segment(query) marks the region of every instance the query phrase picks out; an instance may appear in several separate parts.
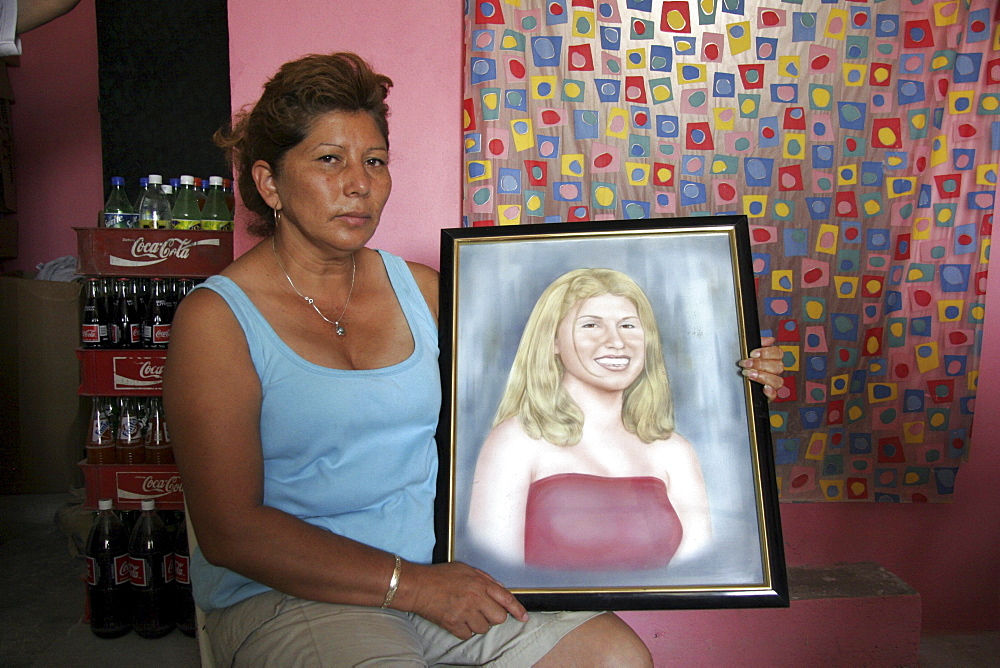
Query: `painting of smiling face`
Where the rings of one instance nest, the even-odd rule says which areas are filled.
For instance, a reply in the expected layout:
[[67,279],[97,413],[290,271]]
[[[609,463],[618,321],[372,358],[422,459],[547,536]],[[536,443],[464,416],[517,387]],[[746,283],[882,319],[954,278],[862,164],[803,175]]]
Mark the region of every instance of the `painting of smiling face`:
[[635,305],[626,297],[610,294],[606,294],[582,300],[570,310],[556,328],[555,351],[564,365],[563,383],[568,389],[577,384],[604,391],[624,391],[635,381],[643,370],[645,362],[645,334]]

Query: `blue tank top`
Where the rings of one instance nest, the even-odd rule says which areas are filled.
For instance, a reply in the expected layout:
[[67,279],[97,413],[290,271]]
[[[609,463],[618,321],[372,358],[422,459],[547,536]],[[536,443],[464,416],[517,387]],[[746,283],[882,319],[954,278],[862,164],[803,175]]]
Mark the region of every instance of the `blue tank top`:
[[[224,298],[243,329],[262,389],[260,427],[264,464],[264,504],[284,511],[314,525],[419,563],[430,563],[434,544],[433,514],[438,456],[434,439],[441,401],[436,323],[408,267],[400,257],[379,251],[414,340],[414,351],[406,360],[385,368],[366,370],[339,370],[318,366],[303,359],[282,341],[243,291],[230,279],[215,275],[198,286],[213,290]],[[232,571],[209,564],[197,549],[191,559],[194,596],[199,606],[206,611],[234,604],[269,588]]]

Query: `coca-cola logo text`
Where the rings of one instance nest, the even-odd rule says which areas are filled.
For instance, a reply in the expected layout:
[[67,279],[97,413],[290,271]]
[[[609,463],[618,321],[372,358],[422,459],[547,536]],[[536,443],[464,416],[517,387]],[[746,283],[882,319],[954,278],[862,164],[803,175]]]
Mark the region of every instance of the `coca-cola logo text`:
[[147,379],[160,379],[162,375],[163,365],[157,366],[146,360],[140,367],[139,372],[140,378]]
[[179,237],[170,237],[162,241],[147,241],[145,237],[138,237],[133,241],[130,252],[133,259],[123,258],[112,255],[108,259],[112,266],[131,267],[141,267],[153,265],[174,258],[181,260],[187,260],[192,248],[199,246],[220,246],[220,238],[202,239],[194,242],[191,238]]
[[182,492],[182,486],[180,476],[175,476],[168,478],[163,478],[148,476],[142,479],[141,490],[145,493],[161,495]]

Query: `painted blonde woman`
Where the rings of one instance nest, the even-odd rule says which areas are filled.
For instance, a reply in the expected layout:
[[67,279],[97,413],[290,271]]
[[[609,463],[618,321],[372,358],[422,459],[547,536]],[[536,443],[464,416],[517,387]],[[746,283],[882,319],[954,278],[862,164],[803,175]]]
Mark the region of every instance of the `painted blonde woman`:
[[[476,545],[504,563],[534,567],[598,571],[650,569],[698,556],[711,542],[712,526],[704,478],[695,448],[675,428],[673,400],[657,324],[648,298],[631,278],[617,270],[588,268],[571,271],[557,278],[541,295],[526,324],[494,422],[479,455],[472,488],[469,524]],[[740,364],[748,377],[765,385],[765,394],[772,398],[782,383],[781,351],[768,340]]]

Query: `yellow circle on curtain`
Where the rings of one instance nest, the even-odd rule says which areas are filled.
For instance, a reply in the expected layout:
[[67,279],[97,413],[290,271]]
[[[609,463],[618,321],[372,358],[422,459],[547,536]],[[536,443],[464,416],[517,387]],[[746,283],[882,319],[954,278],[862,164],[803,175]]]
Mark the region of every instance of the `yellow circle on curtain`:
[[533,212],[538,210],[541,204],[541,199],[536,195],[531,195],[526,202],[528,210]]
[[948,65],[948,58],[945,56],[938,56],[932,60],[932,69],[940,69]]
[[581,88],[578,83],[573,82],[569,82],[565,84],[564,89],[565,93],[568,97],[573,98],[579,97],[581,93]]
[[890,128],[884,127],[879,129],[878,136],[881,143],[888,146],[896,144],[897,138],[895,132]]
[[920,475],[912,471],[905,474],[904,479],[904,483],[909,485],[916,484],[920,482]]
[[997,110],[1000,105],[1000,100],[995,97],[981,97],[981,106],[984,110],[989,111],[993,111]]
[[813,104],[817,107],[821,108],[825,108],[829,106],[831,101],[831,92],[824,88],[817,88],[813,90],[812,97]]
[[495,93],[489,93],[483,97],[483,102],[486,107],[491,110],[497,109],[498,105],[498,95]]
[[984,318],[985,314],[984,307],[981,305],[974,305],[970,310],[970,314],[976,321],[980,321]]
[[791,211],[790,206],[786,203],[782,202],[776,204],[774,208],[776,215],[784,217],[790,215]]
[[851,421],[855,421],[860,419],[863,415],[862,409],[858,406],[851,406],[848,412],[848,416]]
[[595,191],[595,198],[599,205],[605,207],[611,206],[614,202],[614,192],[606,186],[600,186]]
[[806,313],[809,318],[813,320],[818,320],[824,315],[824,308],[822,302],[811,301],[806,304]]
[[914,115],[911,119],[911,125],[916,129],[925,129],[927,121],[927,116],[923,113]]
[[945,415],[942,413],[935,413],[930,417],[930,422],[932,426],[937,427],[942,426],[945,422]]
[[667,25],[673,30],[680,30],[686,26],[686,22],[682,13],[676,10],[670,10],[667,15]]
[[745,99],[741,105],[741,112],[745,114],[749,114],[753,113],[756,108],[756,102],[752,99]]
[[880,285],[879,281],[875,280],[869,280],[866,285],[866,290],[870,293],[875,293],[879,291]]
[[506,35],[503,40],[502,44],[502,48],[507,49],[513,49],[518,46],[518,42],[515,36],[511,35]]

